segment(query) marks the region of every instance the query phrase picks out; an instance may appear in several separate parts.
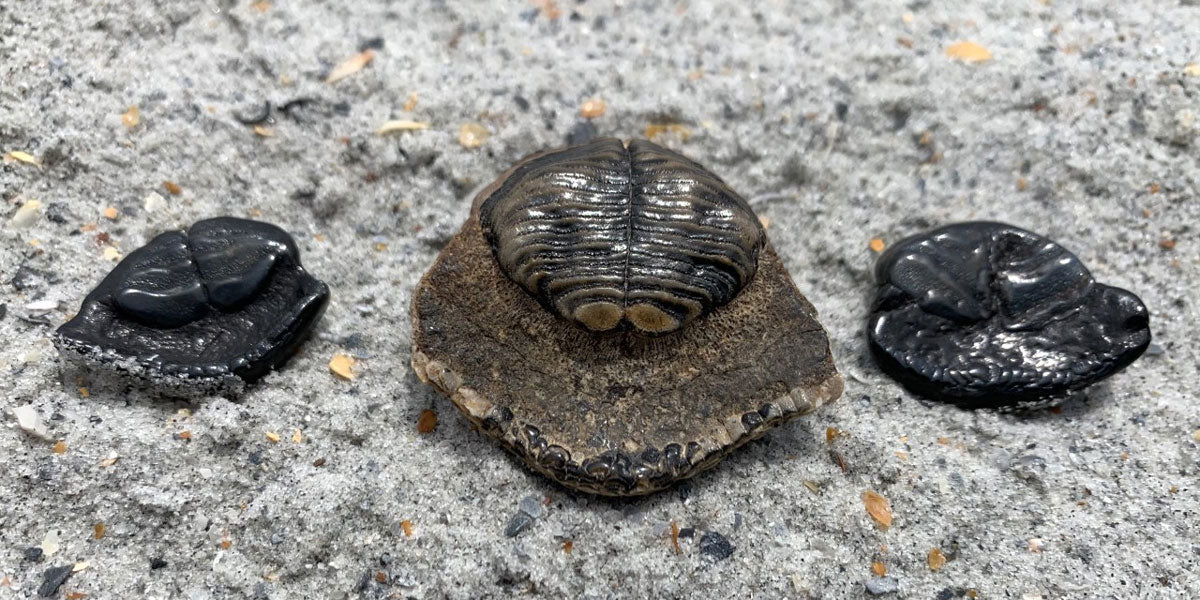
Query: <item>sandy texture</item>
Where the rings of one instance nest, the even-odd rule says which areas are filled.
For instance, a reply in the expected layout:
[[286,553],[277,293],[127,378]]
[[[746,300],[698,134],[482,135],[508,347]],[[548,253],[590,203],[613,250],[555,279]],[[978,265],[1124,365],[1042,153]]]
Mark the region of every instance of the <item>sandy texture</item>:
[[[1074,598],[1182,597],[1200,592],[1200,545],[1193,530],[1200,510],[1200,377],[1196,347],[1200,204],[1200,8],[1194,0],[958,3],[865,1],[769,2],[402,3],[90,2],[0,2],[0,152],[27,151],[41,167],[12,159],[0,164],[0,305],[0,390],[1,428],[0,598],[33,596],[48,568],[85,562],[54,594],[87,593],[89,598],[373,598],[864,597],[871,590],[908,598]],[[752,202],[799,287],[823,315],[846,386],[844,399],[746,446],[718,467],[680,488],[629,503],[571,495],[505,455],[411,374],[408,307],[412,288],[466,215],[470,194],[527,153],[587,133],[579,107],[596,96],[608,106],[592,123],[600,134],[630,136],[666,130],[657,140],[704,163]],[[880,373],[869,357],[862,330],[871,291],[872,237],[889,241],[943,222],[983,218],[1007,221],[1049,236],[1077,254],[1101,281],[1139,292],[1149,307],[1156,344],[1144,359],[1061,410],[1020,417],[923,404]],[[296,235],[307,270],[328,283],[334,295],[318,334],[294,361],[235,402],[213,397],[187,406],[64,376],[48,337],[113,265],[104,254],[127,253],[161,231],[222,213],[270,220]],[[859,498],[869,488],[889,498],[895,521],[887,531],[874,525]],[[235,119],[301,97],[316,101],[274,115],[260,135]],[[367,68],[329,85],[325,77],[364,46],[377,46]],[[945,48],[966,39],[989,49],[992,60],[969,64],[946,56]],[[339,350],[356,355],[361,372],[353,382],[332,376],[326,364]],[[389,118],[429,122],[427,130],[377,137],[375,130]],[[491,134],[477,149],[459,143],[463,123],[479,123]],[[36,409],[48,431],[44,442],[15,426]],[[433,434],[417,434],[417,415],[431,407],[441,418]],[[58,551],[34,563],[24,555],[52,536]],[[931,572],[926,555],[936,546],[952,561]],[[681,528],[678,554],[670,541],[671,522]],[[827,446],[827,426],[847,432]],[[121,118],[135,104],[136,127]],[[17,207],[39,200],[34,215]]]

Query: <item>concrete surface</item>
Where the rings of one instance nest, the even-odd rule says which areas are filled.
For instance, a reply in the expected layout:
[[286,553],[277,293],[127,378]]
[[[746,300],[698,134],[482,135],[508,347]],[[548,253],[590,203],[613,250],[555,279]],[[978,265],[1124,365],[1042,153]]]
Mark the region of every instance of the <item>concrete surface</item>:
[[[7,427],[0,429],[0,598],[31,598],[52,566],[82,566],[53,595],[95,598],[858,598],[875,592],[903,598],[1178,598],[1200,594],[1198,353],[1197,268],[1200,257],[1200,8],[1194,0],[1127,2],[1044,0],[963,3],[863,1],[471,3],[342,3],[0,1],[0,152],[26,151],[40,167],[12,158],[0,165],[0,305],[0,404]],[[589,98],[603,98],[608,111],[591,122],[601,134],[644,136],[652,123],[658,140],[708,165],[754,203],[798,284],[822,313],[848,386],[842,400],[751,445],[689,484],[642,500],[615,502],[569,494],[509,459],[410,374],[408,305],[414,283],[464,217],[469,194],[523,155],[583,132],[579,108]],[[1139,292],[1152,311],[1153,353],[1058,411],[1016,416],[924,404],[881,374],[866,354],[864,327],[875,236],[887,242],[936,224],[978,218],[1005,220],[1050,236],[1078,254],[1101,281]],[[326,319],[300,356],[235,402],[215,397],[188,405],[64,376],[48,337],[113,263],[160,231],[220,213],[272,220],[298,237],[306,266],[335,291]],[[315,101],[280,114],[258,134],[234,117],[301,97]],[[859,498],[866,489],[885,495],[895,516],[890,530],[875,526]],[[325,77],[364,45],[377,47],[372,63],[332,85]],[[331,375],[327,362],[339,350],[357,355],[362,371],[352,383]],[[962,40],[986,47],[992,60],[970,64],[947,56],[945,48]],[[46,442],[16,427],[18,407],[34,408],[48,429]],[[428,130],[375,136],[389,118],[429,122]],[[458,142],[463,123],[481,123],[491,135],[478,149]],[[438,412],[437,431],[418,435],[415,422],[425,408]],[[926,565],[934,547],[950,559],[936,572]],[[25,551],[41,545],[57,551],[34,562]],[[127,128],[121,115],[136,104],[138,125]],[[13,219],[22,204],[35,200],[42,208]],[[670,538],[671,522],[681,529],[678,554]],[[846,433],[826,444],[828,426]]]

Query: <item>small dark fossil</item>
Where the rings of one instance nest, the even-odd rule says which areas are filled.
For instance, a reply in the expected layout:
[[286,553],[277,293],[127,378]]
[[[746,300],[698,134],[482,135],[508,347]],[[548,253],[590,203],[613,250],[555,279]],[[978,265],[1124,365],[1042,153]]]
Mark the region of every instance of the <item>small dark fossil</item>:
[[221,217],[196,222],[189,230],[164,232],[122,260],[85,299],[78,315],[58,329],[54,342],[65,357],[129,374],[157,384],[207,391],[236,391],[245,382],[253,382],[289,358],[318,321],[329,299],[329,288],[303,270],[295,242],[287,233],[272,224],[229,217]]
[[534,469],[571,488],[607,495],[637,495],[659,490],[716,464],[731,450],[839,397],[843,387],[815,309],[798,291],[749,206],[714,175],[680,155],[642,140],[625,144],[610,138],[531,156],[516,165],[476,197],[470,217],[417,286],[413,299],[413,367],[419,378],[447,396],[467,418]]
[[1042,236],[1002,223],[970,222],[946,226],[901,241],[881,255],[876,265],[877,292],[867,327],[871,348],[882,369],[921,395],[970,407],[1035,406],[1097,382],[1127,366],[1143,353],[1150,341],[1147,310],[1139,298],[1126,290],[1097,283],[1075,255]]

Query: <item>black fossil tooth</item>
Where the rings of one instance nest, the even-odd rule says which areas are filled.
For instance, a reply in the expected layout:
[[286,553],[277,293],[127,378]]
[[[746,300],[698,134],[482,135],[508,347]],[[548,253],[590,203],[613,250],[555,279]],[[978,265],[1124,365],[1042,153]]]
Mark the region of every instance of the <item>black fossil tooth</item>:
[[272,224],[229,217],[220,217],[197,222],[187,230],[162,233],[124,258],[84,300],[79,313],[56,332],[55,342],[63,356],[127,373],[146,381],[210,391],[227,390],[258,379],[288,359],[318,321],[330,297],[327,286],[309,275],[301,265],[298,248],[289,234]]
[[871,349],[882,369],[921,395],[970,407],[1037,405],[1104,379],[1136,360],[1151,342],[1147,310],[1139,298],[1126,290],[1097,283],[1078,258],[1058,244],[1023,229],[995,222],[968,222],[946,226],[900,241],[881,255],[875,267],[878,287],[868,326]]

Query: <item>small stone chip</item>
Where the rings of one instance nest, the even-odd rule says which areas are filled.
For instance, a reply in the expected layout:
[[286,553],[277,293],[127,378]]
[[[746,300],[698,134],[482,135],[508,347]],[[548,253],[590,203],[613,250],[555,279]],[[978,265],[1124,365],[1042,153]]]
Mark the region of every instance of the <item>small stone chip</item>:
[[295,428],[291,440],[294,443],[301,443],[304,439],[301,431],[299,428]]
[[21,162],[32,165],[37,166],[41,165],[40,161],[35,157],[27,152],[14,150],[7,153],[4,157],[6,159]]
[[121,116],[122,124],[128,129],[132,129],[138,126],[140,122],[140,111],[138,105],[131,105]]
[[60,547],[58,535],[56,531],[51,531],[45,536],[40,545],[43,555],[47,557],[55,555],[59,551]]
[[713,531],[709,531],[702,536],[699,543],[699,548],[702,553],[718,561],[726,559],[732,555],[736,549],[724,536],[717,532]]
[[368,65],[375,58],[375,53],[373,49],[368,49],[349,58],[331,70],[326,79],[326,84],[332,84],[340,80],[350,76],[360,71]]
[[29,405],[15,407],[11,410],[16,419],[19,428],[29,434],[44,440],[49,440],[47,427],[36,409]]
[[867,490],[862,493],[862,500],[865,508],[870,517],[875,521],[877,525],[884,529],[888,529],[891,525],[893,520],[893,515],[889,503],[885,497],[874,491]]
[[519,502],[518,507],[520,511],[535,519],[541,518],[545,516],[546,510],[541,498],[536,495],[529,495],[522,498]]
[[870,249],[875,252],[881,252],[885,247],[884,239],[876,237],[871,239],[869,245]]
[[103,251],[103,255],[104,259],[110,261],[114,262],[120,259],[121,255],[119,251],[115,248],[111,246],[106,246]]
[[265,437],[272,443],[278,443],[281,438],[279,434],[275,432],[265,432]]
[[946,564],[946,558],[943,552],[938,548],[933,548],[928,552],[927,562],[928,566],[931,571],[938,571]]
[[93,538],[97,540],[104,539],[106,532],[106,524],[102,523],[96,523],[93,527]]
[[39,596],[44,597],[52,597],[57,591],[70,577],[74,571],[74,565],[62,565],[47,569],[43,574],[43,581],[37,591]]
[[400,522],[400,525],[405,537],[413,537],[413,526],[410,520],[406,519]]
[[182,189],[179,185],[172,181],[168,180],[163,182],[164,188],[172,195],[179,195],[182,193]]
[[159,194],[155,192],[150,192],[143,200],[143,209],[147,212],[156,212],[166,207],[166,200]]
[[810,491],[815,494],[819,494],[819,485],[817,482],[810,480],[804,480],[803,485]]
[[104,208],[103,215],[106,219],[112,220],[116,220],[118,218],[119,214],[118,210],[112,206]]
[[417,431],[422,434],[427,434],[433,432],[436,428],[438,423],[437,414],[433,410],[427,409],[421,412],[417,422]]
[[530,527],[534,521],[533,517],[522,511],[517,511],[510,519],[504,530],[504,535],[511,538],[516,536]]
[[274,137],[275,134],[273,130],[264,126],[260,125],[254,125],[251,130],[257,135],[261,137]]
[[120,457],[117,455],[113,455],[100,461],[99,464],[100,467],[105,468],[111,467],[116,464]]
[[590,119],[599,117],[604,115],[606,111],[606,104],[602,99],[596,98],[585,101],[582,105],[580,111],[580,116]]
[[1189,76],[1196,77],[1200,77],[1200,63],[1193,62],[1186,65],[1184,69],[1184,73]]
[[36,222],[40,216],[42,204],[39,200],[32,199],[25,202],[13,215],[8,222],[11,228],[27,228]]
[[1200,429],[1198,429],[1193,432],[1192,437],[1194,441],[1200,442]]
[[891,594],[899,592],[899,582],[895,577],[881,577],[868,580],[864,583],[866,590],[872,595],[880,595]]
[[460,126],[458,141],[464,148],[473,149],[482,146],[486,140],[490,137],[490,132],[483,126],[477,123],[465,123]]
[[965,41],[953,44],[947,47],[945,51],[946,55],[954,59],[969,63],[974,63],[987,61],[991,59],[992,55],[989,50],[982,46],[973,42]]
[[64,440],[58,440],[51,449],[54,454],[63,454],[67,452],[68,447]]
[[429,129],[431,123],[408,120],[391,120],[382,124],[376,132],[377,136],[384,136],[395,132],[416,131]]
[[357,361],[351,356],[338,351],[329,362],[329,370],[339,377],[345,380],[353,380],[356,376],[354,369]]
[[874,574],[881,577],[887,575],[887,570],[886,566],[883,562],[879,561],[873,561],[871,565],[871,569]]

